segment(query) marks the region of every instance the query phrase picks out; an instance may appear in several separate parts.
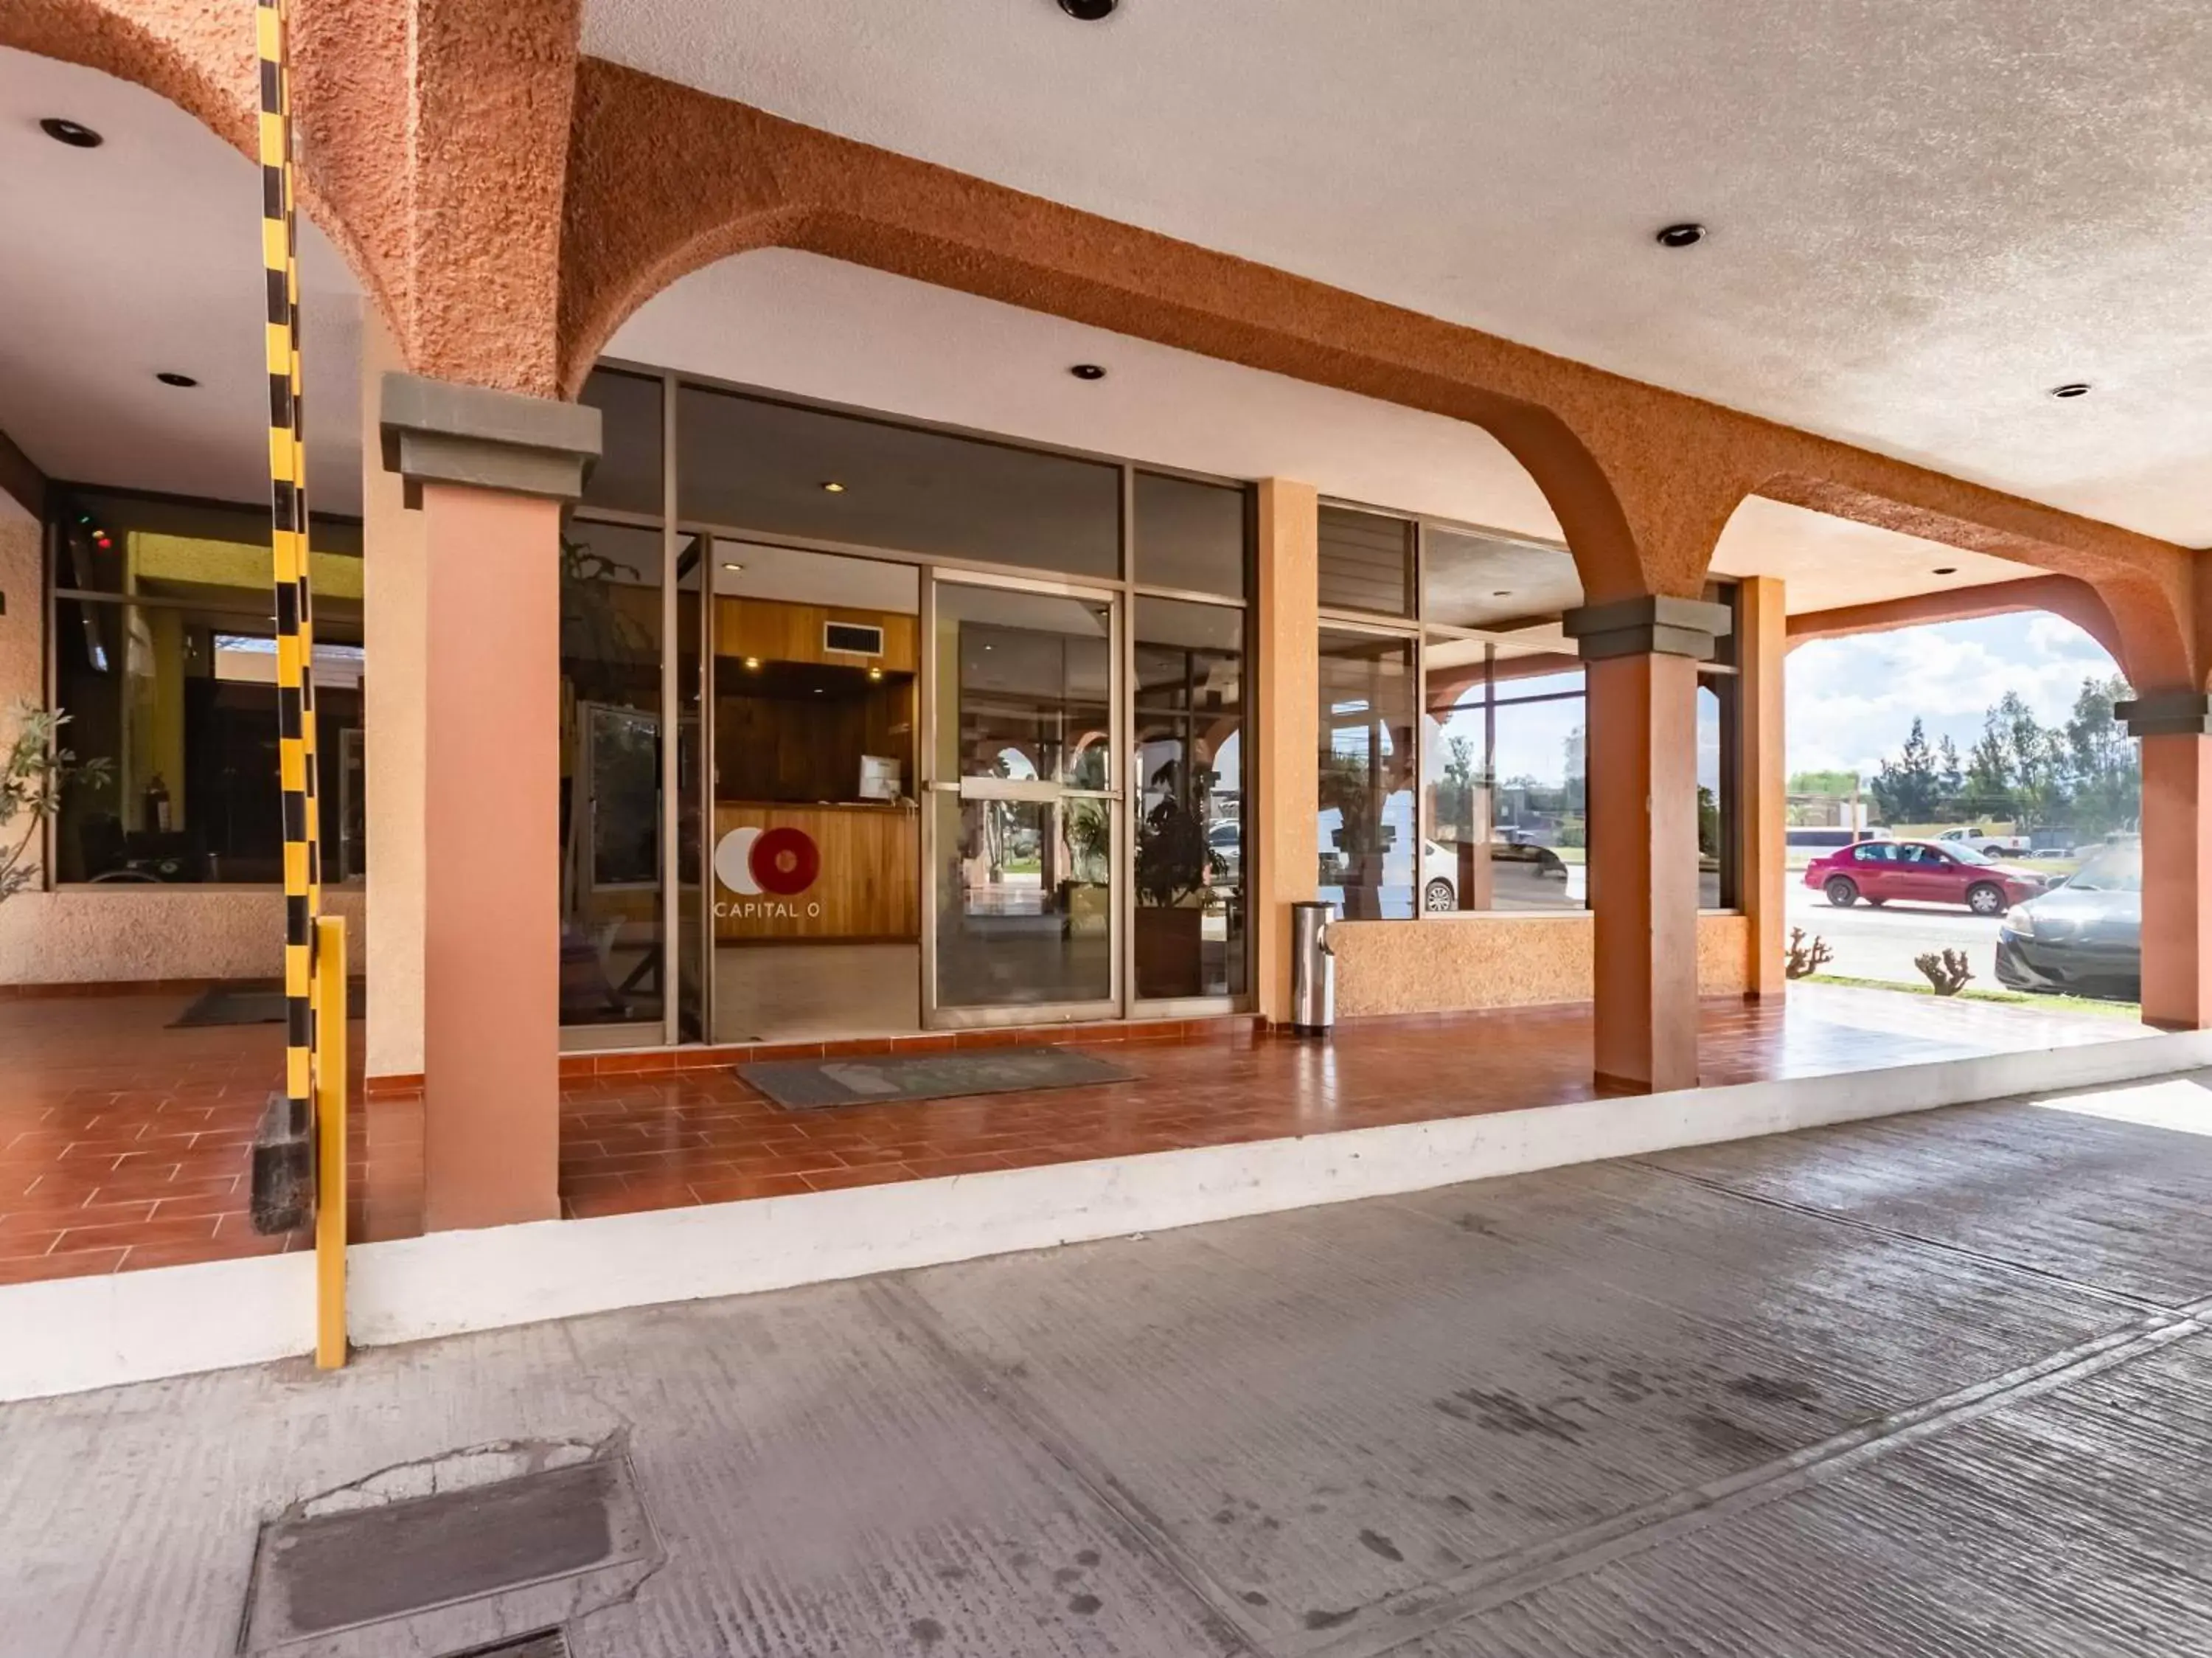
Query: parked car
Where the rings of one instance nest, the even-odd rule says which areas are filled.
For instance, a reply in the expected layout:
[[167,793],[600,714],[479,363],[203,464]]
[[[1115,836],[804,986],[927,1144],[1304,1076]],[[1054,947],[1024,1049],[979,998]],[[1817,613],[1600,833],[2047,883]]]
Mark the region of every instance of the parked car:
[[1937,844],[1947,847],[1968,846],[1987,856],[1998,857],[2024,856],[2032,850],[2029,838],[2022,835],[1996,836],[1979,827],[1961,826],[1944,831],[1936,838]]
[[2000,929],[1996,950],[1996,971],[1998,982],[2010,988],[2136,999],[2140,996],[2142,861],[2139,844],[2103,845],[2082,868],[2045,893],[2013,909]]
[[[1424,843],[1422,899],[1425,909],[1433,913],[1454,912],[1459,908],[1456,884],[1459,863],[1456,847],[1427,840]],[[1492,863],[1505,862],[1534,863],[1539,878],[1554,877],[1564,881],[1568,875],[1565,864],[1553,850],[1525,839],[1495,839],[1488,844]]]
[[1207,832],[1208,852],[1221,863],[1219,878],[1227,882],[1234,883],[1240,877],[1243,842],[1243,830],[1241,822],[1235,820],[1213,823]]
[[1875,908],[1893,900],[1962,905],[1979,915],[1996,916],[2045,891],[2048,882],[2042,874],[1986,856],[1971,845],[1959,843],[1877,841],[1864,843],[1814,860],[1805,869],[1804,884],[1823,893],[1831,905],[1846,908],[1863,899]]

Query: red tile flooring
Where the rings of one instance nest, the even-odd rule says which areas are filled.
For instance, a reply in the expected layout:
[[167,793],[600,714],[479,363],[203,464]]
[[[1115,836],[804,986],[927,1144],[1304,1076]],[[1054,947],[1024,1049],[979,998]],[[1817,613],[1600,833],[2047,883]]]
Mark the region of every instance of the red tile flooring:
[[[561,1085],[562,1214],[580,1217],[1352,1129],[1590,1099],[1589,1009],[1571,1005],[1354,1022],[1322,1044],[1255,1034],[1247,1022],[1119,1030],[1106,1051],[1137,1077],[1100,1087],[789,1112],[772,1106],[726,1064],[616,1071],[611,1057]],[[159,995],[0,1000],[0,1283],[271,1253],[307,1246],[306,1236],[257,1237],[247,1224],[249,1143],[268,1091],[281,1076],[282,1036],[276,1026],[167,1029],[188,996]],[[2143,1034],[2128,1022],[1828,986],[1796,986],[1785,1005],[1713,1000],[1700,1013],[1704,1080],[1713,1084],[1808,1076]],[[352,1236],[368,1241],[421,1230],[422,1097],[404,1088],[363,1100],[356,1086],[350,1143]]]

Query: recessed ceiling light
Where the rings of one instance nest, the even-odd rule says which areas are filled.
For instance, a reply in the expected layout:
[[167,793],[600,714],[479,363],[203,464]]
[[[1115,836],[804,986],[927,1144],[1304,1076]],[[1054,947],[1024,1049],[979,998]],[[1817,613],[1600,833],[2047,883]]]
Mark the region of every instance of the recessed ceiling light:
[[1102,21],[1116,9],[1120,0],[1057,0],[1060,9],[1072,18],[1085,21]]
[[192,388],[200,384],[195,377],[174,371],[162,371],[157,373],[155,377],[159,382],[166,386],[179,388]]
[[2068,382],[2051,388],[2049,394],[2054,398],[2064,399],[2076,399],[2088,394],[2092,388],[2088,382]]
[[749,656],[744,659],[744,666],[748,669],[757,670],[761,666],[760,658]]
[[1940,576],[1947,576],[1954,575],[1958,573],[1958,567],[1954,566],[1935,567],[1933,573]]
[[70,147],[89,149],[100,147],[104,142],[103,135],[79,123],[62,118],[47,118],[40,122],[40,130],[49,137]]
[[868,678],[872,680],[880,680],[883,676],[883,670],[878,667],[872,667],[868,670]]
[[741,563],[725,561],[721,567],[726,572],[735,573],[741,572],[744,567]]
[[1107,371],[1102,365],[1088,363],[1082,363],[1072,366],[1069,371],[1074,377],[1085,381],[1096,381],[1106,377]]
[[824,691],[823,687],[817,686],[813,688],[813,694],[817,695],[821,695],[824,694]]
[[1661,246],[1672,249],[1687,248],[1703,241],[1709,233],[1704,225],[1692,222],[1682,222],[1668,225],[1658,231],[1655,239]]
[[823,491],[832,493],[842,493],[846,491],[846,485],[837,480],[826,480],[822,483],[820,486]]

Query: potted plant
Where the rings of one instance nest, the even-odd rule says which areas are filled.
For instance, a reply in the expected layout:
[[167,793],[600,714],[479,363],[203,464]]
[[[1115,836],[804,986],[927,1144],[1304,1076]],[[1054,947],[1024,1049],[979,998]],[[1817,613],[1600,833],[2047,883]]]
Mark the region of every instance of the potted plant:
[[1203,986],[1203,927],[1212,877],[1225,873],[1225,864],[1208,846],[1205,822],[1171,794],[1158,802],[1143,819],[1138,834],[1134,875],[1137,899],[1133,942],[1138,994],[1146,997],[1178,997],[1200,995]]
[[9,721],[16,731],[0,770],[0,902],[33,884],[41,863],[40,837],[45,825],[58,815],[64,787],[73,781],[94,787],[105,786],[112,769],[105,758],[80,762],[72,751],[60,746],[58,736],[69,716],[60,710],[46,710],[24,701],[10,709]]

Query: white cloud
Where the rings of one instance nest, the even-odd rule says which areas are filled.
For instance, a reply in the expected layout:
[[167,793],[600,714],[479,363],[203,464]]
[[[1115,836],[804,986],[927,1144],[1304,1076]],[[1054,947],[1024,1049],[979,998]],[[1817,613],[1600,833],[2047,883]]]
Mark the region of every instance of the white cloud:
[[1980,734],[1985,711],[2008,691],[2016,692],[2045,723],[2064,719],[2084,678],[2103,678],[2118,672],[2106,652],[2077,628],[2054,617],[2025,615],[1920,626],[1889,633],[1814,642],[1790,652],[1787,661],[1787,746],[1789,770],[1853,769],[1869,776],[1903,745],[1914,716],[1922,717],[1931,745],[1949,735],[1963,754]]

